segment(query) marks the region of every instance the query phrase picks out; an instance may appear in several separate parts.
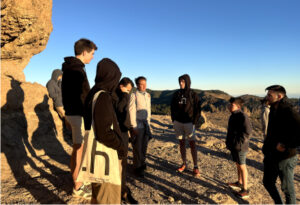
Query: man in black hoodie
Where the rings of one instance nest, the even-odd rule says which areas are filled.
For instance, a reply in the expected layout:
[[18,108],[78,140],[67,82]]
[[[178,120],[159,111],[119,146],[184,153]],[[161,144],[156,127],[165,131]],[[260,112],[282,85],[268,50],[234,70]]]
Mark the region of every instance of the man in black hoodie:
[[66,117],[67,121],[70,123],[72,130],[73,146],[73,150],[71,155],[71,159],[70,166],[72,176],[74,183],[73,195],[87,198],[91,196],[91,195],[88,191],[87,187],[84,186],[82,182],[76,182],[77,176],[79,171],[79,167],[81,162],[82,150],[82,143],[84,132],[83,120],[84,110],[84,105],[85,99],[90,89],[89,83],[87,77],[85,70],[85,64],[88,64],[93,58],[94,53],[97,48],[95,44],[91,41],[87,39],[80,39],[74,44],[75,57],[67,57],[64,59],[65,61],[62,65],[63,76],[62,79],[62,99]]
[[179,77],[180,90],[176,91],[173,96],[171,104],[171,116],[177,138],[179,139],[180,146],[180,150],[183,163],[181,167],[176,170],[179,172],[183,172],[186,168],[186,154],[185,139],[188,138],[191,149],[191,152],[194,164],[193,175],[199,178],[200,174],[197,164],[197,151],[195,143],[195,125],[201,113],[199,99],[196,93],[190,88],[191,82],[189,75],[186,74]]
[[269,120],[266,139],[265,137],[263,148],[264,158],[264,171],[263,184],[276,204],[282,204],[283,201],[276,187],[276,180],[279,175],[281,182],[281,188],[285,195],[286,203],[289,204],[296,204],[296,197],[294,187],[294,169],[297,163],[297,151],[296,147],[299,146],[300,134],[300,116],[287,101],[286,91],[285,88],[279,85],[274,85],[266,88],[267,91],[268,89],[267,98],[271,106],[269,116]]

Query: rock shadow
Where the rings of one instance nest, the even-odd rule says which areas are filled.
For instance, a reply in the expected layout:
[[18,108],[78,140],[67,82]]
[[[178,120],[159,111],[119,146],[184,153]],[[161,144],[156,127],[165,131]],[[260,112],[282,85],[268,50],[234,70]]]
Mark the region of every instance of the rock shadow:
[[49,109],[48,100],[49,99],[47,95],[45,95],[43,101],[35,106],[34,110],[37,116],[39,121],[38,123],[38,127],[33,133],[31,142],[33,147],[37,150],[44,150],[45,154],[55,161],[65,165],[69,166],[70,159],[70,155],[66,152],[64,148],[57,138],[58,134],[56,128],[52,115]]
[[[11,90],[8,91],[7,96],[7,102],[1,109],[1,123],[2,127],[1,132],[1,152],[4,153],[13,175],[17,182],[16,188],[25,188],[38,203],[55,203],[60,204],[67,203],[55,193],[43,184],[41,183],[41,179],[46,179],[54,185],[58,193],[65,191],[61,187],[65,182],[61,179],[66,177],[62,175],[66,175],[67,173],[52,165],[36,155],[36,154],[28,139],[27,126],[27,120],[25,115],[23,106],[24,98],[24,92],[21,87],[21,83],[15,80],[13,77],[9,76],[11,79]],[[36,160],[42,163],[58,173],[58,169],[61,174],[60,176],[56,176],[43,170],[40,166],[35,163]],[[24,201],[13,201],[1,201],[4,203],[24,203]],[[33,170],[38,173],[32,176],[30,174]],[[70,181],[71,183],[71,176]]]

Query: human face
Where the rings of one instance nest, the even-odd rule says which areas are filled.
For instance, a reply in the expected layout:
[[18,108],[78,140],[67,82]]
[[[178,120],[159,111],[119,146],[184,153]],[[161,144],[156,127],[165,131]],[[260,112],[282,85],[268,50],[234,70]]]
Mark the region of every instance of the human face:
[[147,85],[145,80],[140,80],[137,86],[137,89],[142,92],[146,91],[146,89]]
[[91,52],[85,51],[83,53],[84,64],[89,64],[90,62],[94,57],[95,50],[94,49],[90,51]]
[[129,82],[126,86],[120,85],[120,90],[123,92],[129,93],[131,91],[132,87],[132,86]]
[[179,83],[180,87],[180,89],[184,89],[185,87],[185,80],[181,79]]
[[279,93],[271,90],[269,90],[267,94],[267,102],[268,100],[269,104],[272,104],[282,99],[282,94]]
[[235,111],[240,109],[240,106],[234,103],[230,103],[228,107],[228,108],[231,113]]
[[58,81],[62,79],[62,75],[59,75],[57,79]]

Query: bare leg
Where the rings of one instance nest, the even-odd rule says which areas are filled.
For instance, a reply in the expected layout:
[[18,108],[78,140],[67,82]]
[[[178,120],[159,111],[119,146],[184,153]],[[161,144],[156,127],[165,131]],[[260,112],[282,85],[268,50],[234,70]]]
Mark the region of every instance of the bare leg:
[[191,153],[193,160],[195,168],[197,165],[197,151],[196,147],[195,142],[196,141],[193,140],[189,141],[189,142],[191,150]]
[[240,165],[241,174],[242,184],[244,189],[247,190],[247,186],[248,176],[247,168],[245,164],[241,164],[243,165]]
[[83,147],[82,144],[74,144],[73,147],[72,155],[71,156],[70,167],[73,180],[74,184],[75,191],[76,190],[77,190],[82,186],[82,182],[76,182],[76,181],[79,171],[81,160]]
[[185,143],[185,139],[181,140],[179,140],[180,148],[181,157],[182,157],[183,164],[186,164],[186,150]]

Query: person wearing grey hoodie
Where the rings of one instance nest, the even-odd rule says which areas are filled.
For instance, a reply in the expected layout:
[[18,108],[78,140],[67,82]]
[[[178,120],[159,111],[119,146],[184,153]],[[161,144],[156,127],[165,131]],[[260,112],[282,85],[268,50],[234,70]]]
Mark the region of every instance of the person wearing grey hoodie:
[[50,97],[53,101],[54,107],[60,118],[63,119],[65,118],[65,112],[63,108],[62,98],[61,85],[61,81],[63,72],[59,69],[54,69],[56,70],[53,70],[51,79],[47,82],[46,86]]

